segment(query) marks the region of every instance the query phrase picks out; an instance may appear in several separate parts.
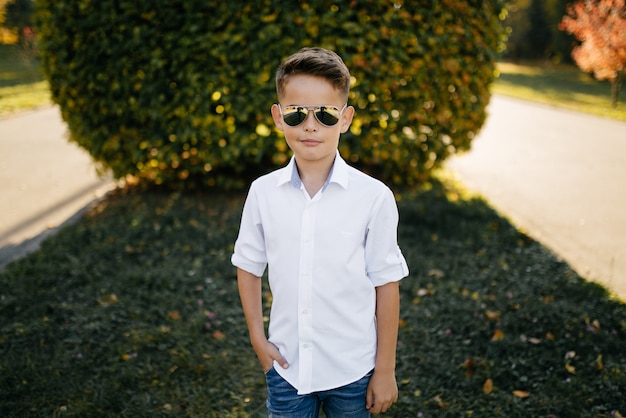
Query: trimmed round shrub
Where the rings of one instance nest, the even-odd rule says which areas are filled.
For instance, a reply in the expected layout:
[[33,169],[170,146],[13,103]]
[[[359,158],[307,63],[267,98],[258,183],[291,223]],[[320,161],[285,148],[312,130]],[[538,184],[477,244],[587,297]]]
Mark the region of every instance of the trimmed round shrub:
[[269,109],[276,100],[274,77],[276,67],[287,56],[305,46],[323,46],[341,55],[354,76],[350,102],[357,111],[351,130],[342,137],[339,151],[352,164],[392,185],[415,185],[424,179],[451,154],[467,148],[485,121],[498,50],[502,47],[504,31],[500,23],[505,0],[467,1],[457,0],[396,2],[379,0],[327,1],[290,1],[260,0],[255,2],[190,0],[154,1],[114,0],[36,0],[36,19],[43,65],[54,98],[70,130],[70,139],[88,151],[96,162],[119,178],[133,176],[153,184],[217,186],[227,188],[243,188],[253,178],[286,163],[290,153],[281,135],[274,128]]

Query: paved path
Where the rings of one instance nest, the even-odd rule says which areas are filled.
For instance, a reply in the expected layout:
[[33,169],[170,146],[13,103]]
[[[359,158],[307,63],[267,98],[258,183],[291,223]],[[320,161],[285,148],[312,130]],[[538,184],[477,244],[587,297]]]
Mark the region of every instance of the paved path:
[[94,167],[87,153],[74,144],[68,143],[65,125],[61,118],[57,107],[46,107],[0,120],[0,269],[9,261],[35,249],[44,238],[95,199],[114,187],[110,179],[101,179],[96,176]]
[[545,245],[566,261],[584,277],[601,283],[618,295],[622,300],[626,300],[626,123],[553,108],[495,95],[489,107],[489,119],[467,154],[453,158],[447,164],[467,187],[480,193],[501,213],[505,214],[519,228]]

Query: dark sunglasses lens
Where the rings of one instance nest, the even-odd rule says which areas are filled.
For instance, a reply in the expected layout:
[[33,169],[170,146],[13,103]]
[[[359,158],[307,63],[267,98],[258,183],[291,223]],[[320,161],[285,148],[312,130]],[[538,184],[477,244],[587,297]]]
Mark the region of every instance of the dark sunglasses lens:
[[296,126],[302,123],[306,118],[307,113],[305,109],[300,108],[284,113],[283,118],[286,124],[290,126]]
[[319,122],[327,126],[332,126],[337,123],[339,119],[339,115],[335,112],[326,108],[322,108],[315,114]]

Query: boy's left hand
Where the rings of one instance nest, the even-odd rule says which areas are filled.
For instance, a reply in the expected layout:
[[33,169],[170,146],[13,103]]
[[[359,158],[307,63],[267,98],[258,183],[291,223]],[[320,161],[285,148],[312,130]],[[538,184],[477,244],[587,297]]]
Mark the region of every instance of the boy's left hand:
[[398,399],[398,390],[394,371],[377,371],[375,370],[370,380],[367,391],[366,400],[366,407],[371,414],[385,413]]

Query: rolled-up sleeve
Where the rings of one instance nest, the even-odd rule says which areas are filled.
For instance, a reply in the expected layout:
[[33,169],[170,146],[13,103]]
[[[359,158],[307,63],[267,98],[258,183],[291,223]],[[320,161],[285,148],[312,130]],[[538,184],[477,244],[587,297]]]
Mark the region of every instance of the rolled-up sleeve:
[[401,280],[409,274],[408,266],[397,242],[397,231],[399,216],[395,200],[391,191],[387,188],[380,198],[379,203],[373,213],[368,228],[365,246],[366,267],[367,273],[374,286],[381,286],[387,283]]
[[234,252],[231,258],[231,262],[234,266],[246,271],[256,276],[261,277],[264,273],[267,263],[267,259],[264,234],[258,203],[253,185],[250,190],[243,209],[239,234],[235,243]]

